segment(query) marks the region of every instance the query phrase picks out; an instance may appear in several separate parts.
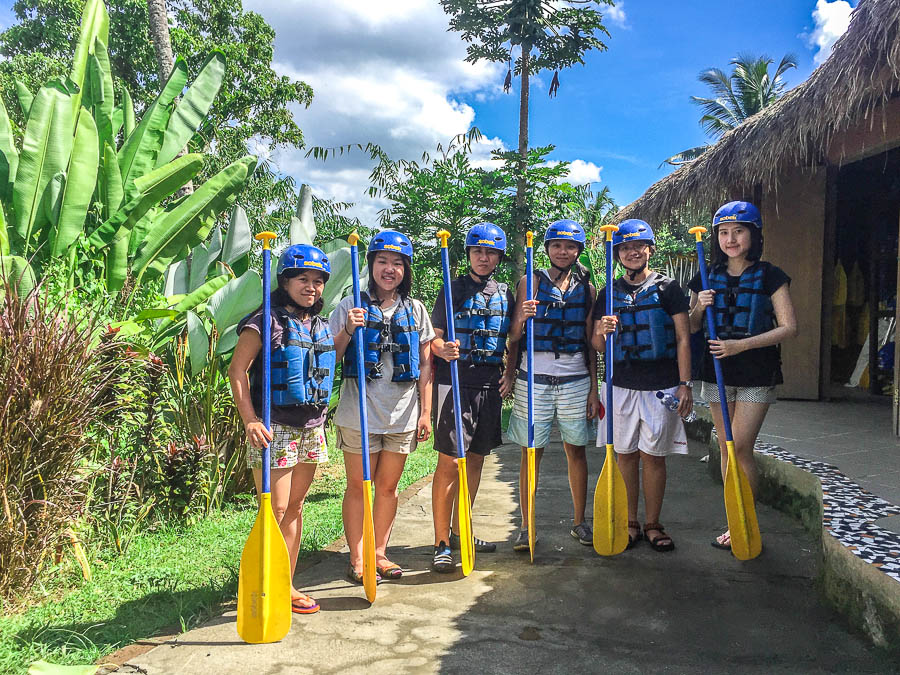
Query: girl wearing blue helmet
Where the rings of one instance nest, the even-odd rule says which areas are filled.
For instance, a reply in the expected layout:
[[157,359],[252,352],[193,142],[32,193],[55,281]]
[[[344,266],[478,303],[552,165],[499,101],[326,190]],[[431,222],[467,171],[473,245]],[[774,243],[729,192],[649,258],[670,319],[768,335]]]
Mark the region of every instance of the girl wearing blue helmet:
[[[761,260],[763,246],[762,221],[758,209],[750,202],[734,201],[723,205],[713,217],[712,258],[709,273],[710,290],[704,291],[700,275],[695,275],[688,286],[692,292],[690,318],[692,332],[703,329],[705,307],[713,307],[718,340],[708,340],[709,347],[702,364],[702,397],[709,402],[720,445],[722,474],[724,479],[728,454],[726,449],[719,395],[712,358],[720,360],[731,421],[736,456],[756,496],[759,476],[753,453],[755,443],[769,406],[776,401],[775,386],[783,382],[778,344],[796,335],[797,326],[789,290],[790,278],[780,268]],[[731,550],[730,533],[726,531],[711,542],[714,547]]]
[[[573,503],[573,526],[569,533],[585,546],[592,545],[592,531],[585,519],[587,476],[586,446],[593,438],[592,420],[598,411],[596,355],[591,343],[591,310],[596,292],[589,280],[587,270],[577,262],[587,239],[581,225],[571,220],[560,220],[550,224],[544,238],[544,246],[552,267],[535,272],[534,286],[535,298],[526,298],[526,279],[522,279],[517,287],[516,312],[510,327],[509,341],[518,342],[523,335],[527,319],[533,316],[534,340],[534,437],[537,470],[555,418],[562,439],[567,460],[568,474]],[[528,434],[526,361],[521,360],[514,393],[515,401],[508,430],[510,439],[522,446],[520,469],[520,504],[522,511],[522,525],[514,545],[514,551],[528,551],[527,512],[527,454]]]
[[[271,431],[261,422],[262,400],[260,352],[262,348],[262,307],[243,319],[236,328],[239,336],[228,372],[235,404],[244,424],[249,444],[248,462],[259,492],[262,470],[262,448],[269,445],[272,508],[288,548],[293,579],[302,533],[302,507],[318,465],[328,461],[324,424],[335,371],[334,341],[328,323],[319,316],[323,304],[321,296],[330,274],[330,261],[320,249],[309,245],[292,245],[281,254],[277,269],[277,287],[271,294],[271,315],[272,381]],[[305,614],[317,612],[320,606],[310,597],[292,587],[292,611]]]
[[[344,298],[330,316],[338,358],[343,357],[341,398],[334,419],[337,430],[337,444],[343,452],[347,478],[342,510],[345,534],[350,553],[347,577],[357,583],[362,583],[362,540],[363,506],[362,442],[358,403],[358,377],[365,377],[371,478],[376,488],[373,511],[377,570],[380,578],[395,579],[403,576],[402,568],[387,558],[386,551],[398,504],[398,485],[407,457],[419,441],[426,441],[431,433],[432,374],[431,369],[431,342],[435,333],[423,303],[409,297],[412,281],[412,243],[400,232],[385,230],[375,235],[369,244],[367,256],[369,278],[368,291],[361,294],[363,308],[355,308],[352,296]],[[365,364],[364,373],[359,373],[356,361],[355,330],[363,326]]]
[[[681,418],[692,409],[690,335],[687,297],[677,281],[650,269],[648,265],[655,248],[655,238],[649,225],[642,220],[632,219],[622,222],[613,236],[613,257],[624,269],[624,275],[613,282],[613,308],[606,308],[606,289],[601,289],[594,310],[593,346],[603,352],[608,334],[614,333],[612,378],[614,410],[605,412],[614,418],[614,449],[627,488],[629,548],[645,537],[655,552],[672,551],[676,546],[660,522],[667,475],[666,457],[671,454],[687,454],[687,441]],[[678,415],[659,404],[657,390],[671,394],[679,400]],[[643,530],[637,517],[641,483],[643,487],[645,518]],[[607,442],[605,425],[600,423],[597,444],[601,446]]]

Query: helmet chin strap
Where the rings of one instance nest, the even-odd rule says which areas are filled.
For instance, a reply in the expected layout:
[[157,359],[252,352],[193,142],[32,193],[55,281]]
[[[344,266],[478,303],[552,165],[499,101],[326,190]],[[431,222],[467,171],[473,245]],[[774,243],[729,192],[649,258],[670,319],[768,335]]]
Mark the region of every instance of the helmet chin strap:
[[647,266],[647,262],[644,262],[638,269],[634,270],[625,267],[625,273],[629,280],[633,282],[635,281],[635,278],[645,270]]
[[485,283],[490,280],[493,275],[495,270],[492,271],[486,275],[479,275],[470,264],[469,270],[471,274],[478,278],[480,282]]

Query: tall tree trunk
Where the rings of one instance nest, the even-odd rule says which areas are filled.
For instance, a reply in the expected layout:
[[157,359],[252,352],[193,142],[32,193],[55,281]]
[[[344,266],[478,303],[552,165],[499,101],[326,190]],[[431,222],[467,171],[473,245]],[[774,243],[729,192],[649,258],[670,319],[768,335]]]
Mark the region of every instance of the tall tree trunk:
[[[168,16],[165,0],[147,0],[149,31],[156,55],[160,85],[160,89],[168,79],[174,67],[174,57],[172,49],[168,24]],[[193,193],[193,181],[188,181],[181,189],[176,192],[175,197],[179,198]],[[177,157],[183,156],[186,152],[186,148],[182,148]]]
[[[530,44],[524,43],[522,47],[522,57],[520,85],[519,134],[518,144],[519,162],[519,174],[517,179],[515,207],[515,232],[514,241],[519,242],[523,240],[527,225],[526,218],[526,193],[527,189],[526,178],[528,147],[528,137],[530,78]],[[517,278],[524,273],[525,263],[521,256],[517,255],[513,258],[516,262]]]

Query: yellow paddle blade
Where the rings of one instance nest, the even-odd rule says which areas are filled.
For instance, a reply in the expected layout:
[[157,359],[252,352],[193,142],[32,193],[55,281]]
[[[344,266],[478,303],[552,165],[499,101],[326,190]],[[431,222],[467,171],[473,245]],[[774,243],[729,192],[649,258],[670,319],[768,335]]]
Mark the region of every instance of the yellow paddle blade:
[[527,449],[527,473],[528,495],[528,506],[527,510],[528,520],[528,537],[531,562],[533,563],[536,537],[535,526],[535,503],[536,481],[536,453],[535,448],[531,447]]
[[291,624],[291,568],[288,551],[271,507],[271,497],[269,493],[262,493],[258,515],[244,547],[240,563],[237,614],[237,632],[244,641],[250,643],[276,643],[288,634]]
[[731,549],[734,556],[740,560],[748,560],[760,555],[762,548],[762,543],[755,508],[755,503],[750,485],[737,459],[732,441],[726,441],[728,459],[724,484],[724,494],[727,519],[731,542]]
[[460,551],[462,571],[464,576],[468,576],[474,568],[475,556],[471,516],[471,504],[468,491],[466,459],[464,457],[457,460],[458,470],[458,480],[459,486],[457,503],[460,532]]
[[626,549],[628,541],[627,516],[627,495],[624,480],[615,458],[613,444],[606,444],[606,458],[595,489],[593,504],[594,511],[593,530],[593,548],[599,555],[606,556],[617,555]]
[[377,581],[374,528],[371,486],[371,481],[363,481],[364,505],[363,534],[363,582],[366,598],[371,603],[375,601]]

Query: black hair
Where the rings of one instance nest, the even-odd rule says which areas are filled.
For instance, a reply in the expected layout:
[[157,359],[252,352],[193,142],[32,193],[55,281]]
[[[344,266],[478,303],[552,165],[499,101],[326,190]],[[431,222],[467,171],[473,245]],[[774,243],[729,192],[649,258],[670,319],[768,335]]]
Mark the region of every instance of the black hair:
[[[412,286],[413,274],[409,258],[406,255],[396,254],[401,256],[404,271],[403,276],[397,289],[397,291],[402,300],[406,300],[409,296]],[[374,251],[367,254],[367,262],[369,270],[368,286],[368,290],[370,297],[375,297],[376,293],[376,284],[372,272],[373,262],[376,255],[383,251]]]
[[[762,256],[764,239],[762,234],[762,230],[751,223],[740,223],[750,231],[751,245],[745,259],[752,261],[756,261],[760,260]],[[716,265],[727,264],[729,258],[721,248],[718,241],[718,235],[719,227],[717,224],[713,229],[713,235],[711,245],[711,264]]]
[[311,318],[320,314],[324,306],[324,302],[321,295],[311,307],[307,308],[298,306],[295,301],[291,298],[284,286],[284,282],[288,279],[296,277],[306,270],[299,268],[290,268],[285,270],[277,277],[278,287],[270,293],[270,303],[272,307],[280,306],[282,307],[293,306],[297,308],[301,316],[307,318]]

